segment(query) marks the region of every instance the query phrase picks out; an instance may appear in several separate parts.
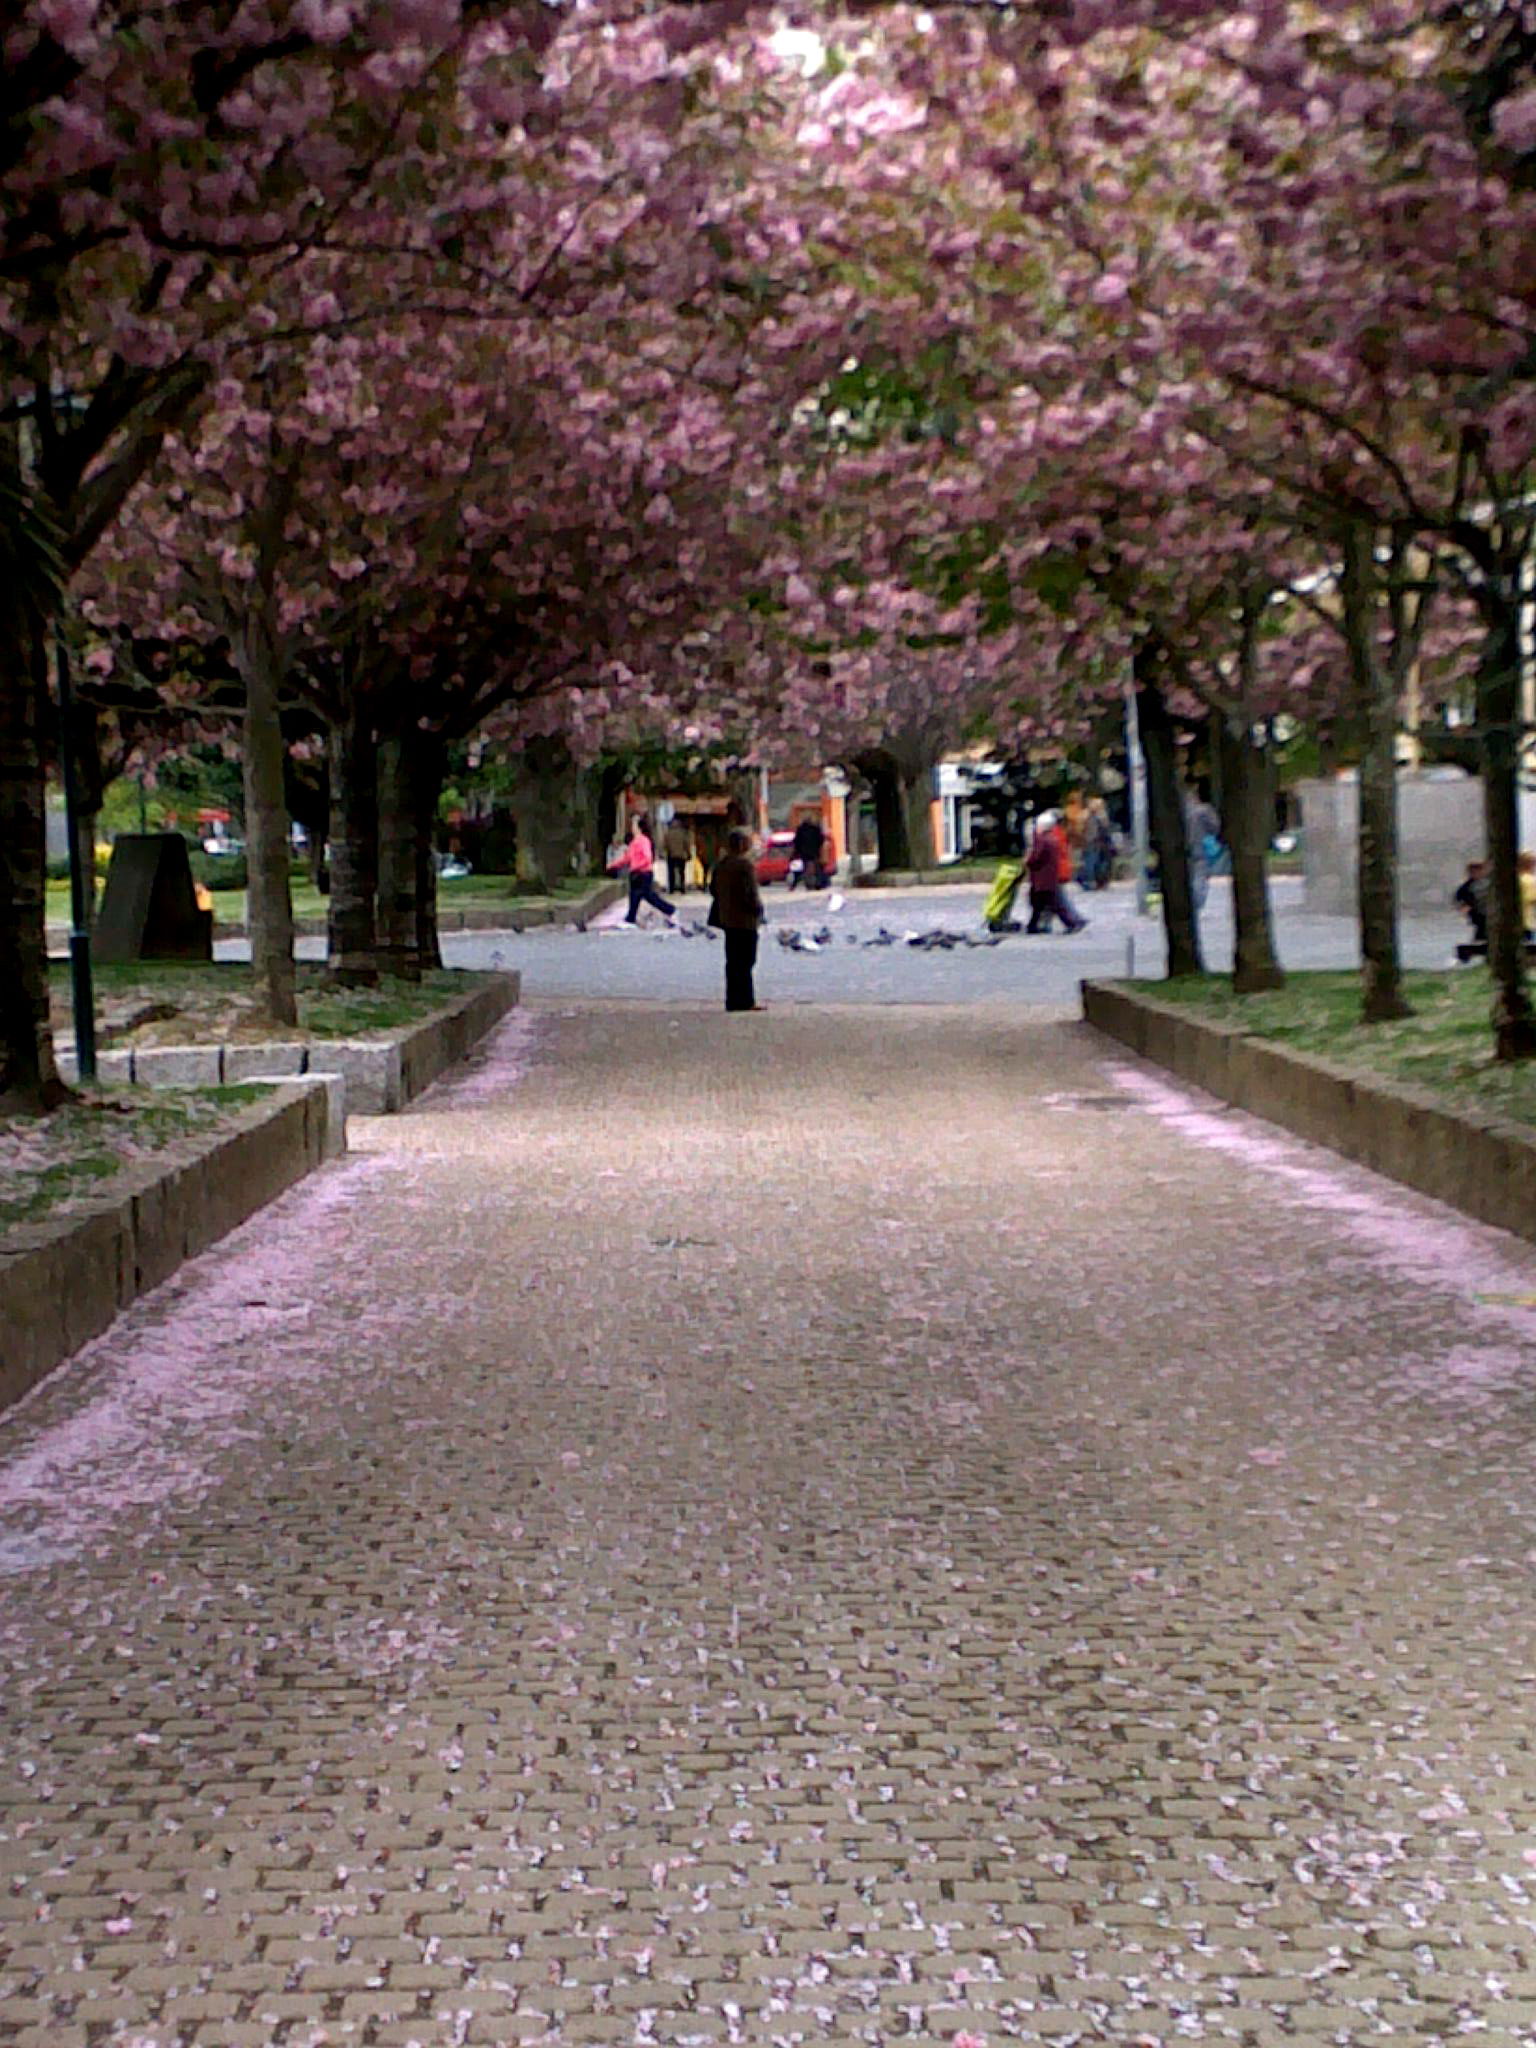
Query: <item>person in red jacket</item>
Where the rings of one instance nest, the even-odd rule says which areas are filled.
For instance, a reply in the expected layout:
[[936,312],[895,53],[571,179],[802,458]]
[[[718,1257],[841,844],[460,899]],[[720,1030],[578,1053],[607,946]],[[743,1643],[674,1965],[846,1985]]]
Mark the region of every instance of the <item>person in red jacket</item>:
[[1050,932],[1054,918],[1059,917],[1068,935],[1083,929],[1087,922],[1074,908],[1066,891],[1074,869],[1068,836],[1058,813],[1050,810],[1039,817],[1027,861],[1031,911],[1027,933]]

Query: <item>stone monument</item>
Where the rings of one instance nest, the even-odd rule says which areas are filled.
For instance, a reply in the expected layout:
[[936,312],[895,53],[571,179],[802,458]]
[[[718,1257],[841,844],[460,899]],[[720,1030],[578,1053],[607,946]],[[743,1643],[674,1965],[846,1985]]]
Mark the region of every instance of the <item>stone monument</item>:
[[211,960],[213,914],[198,908],[186,841],[177,833],[121,835],[115,840],[92,942],[93,958],[105,964],[154,959]]

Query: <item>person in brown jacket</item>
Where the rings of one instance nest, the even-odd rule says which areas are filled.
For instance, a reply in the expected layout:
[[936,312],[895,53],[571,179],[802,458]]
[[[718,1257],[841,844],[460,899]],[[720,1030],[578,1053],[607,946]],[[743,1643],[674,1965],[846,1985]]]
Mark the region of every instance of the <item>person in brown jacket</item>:
[[759,928],[763,920],[763,906],[750,849],[751,835],[739,828],[729,832],[726,853],[715,866],[711,882],[712,904],[708,922],[723,931],[725,944],[725,1006],[728,1011],[751,1011],[764,1008],[755,1001],[753,974],[757,956]]
[[675,814],[663,836],[663,846],[667,863],[669,891],[680,893],[686,888],[686,870],[691,847],[691,836],[688,828]]

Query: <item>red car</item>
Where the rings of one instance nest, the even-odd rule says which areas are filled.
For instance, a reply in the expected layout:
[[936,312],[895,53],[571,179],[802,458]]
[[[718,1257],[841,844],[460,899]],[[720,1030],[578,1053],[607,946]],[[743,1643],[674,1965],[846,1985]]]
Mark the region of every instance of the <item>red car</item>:
[[784,881],[788,875],[793,853],[794,831],[788,829],[771,831],[766,835],[763,846],[756,859],[755,871],[758,882],[763,885]]

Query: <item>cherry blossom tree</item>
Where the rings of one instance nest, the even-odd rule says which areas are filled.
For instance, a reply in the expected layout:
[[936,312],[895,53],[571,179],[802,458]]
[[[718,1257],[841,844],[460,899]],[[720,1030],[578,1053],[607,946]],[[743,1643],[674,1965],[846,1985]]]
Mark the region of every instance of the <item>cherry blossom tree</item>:
[[[871,168],[847,180],[870,203],[847,209],[838,246],[844,261],[914,275],[911,253],[891,255],[911,221],[933,255],[920,310],[887,288],[889,344],[909,321],[922,349],[941,339],[972,362],[972,389],[999,393],[993,437],[1002,460],[979,464],[988,517],[1036,516],[1036,502],[1005,481],[1021,438],[1039,456],[1045,435],[1071,455],[1128,410],[1160,421],[1166,449],[1157,503],[1196,501],[1203,552],[1219,519],[1233,558],[1286,534],[1301,553],[1331,561],[1349,597],[1336,611],[1371,732],[1363,797],[1367,1015],[1401,1011],[1393,893],[1392,749],[1401,686],[1423,628],[1415,540],[1448,541],[1487,626],[1481,697],[1489,845],[1498,874],[1503,938],[1495,946],[1497,1047],[1508,1056],[1528,1049],[1512,888],[1516,589],[1529,538],[1531,215],[1520,99],[1505,65],[1500,96],[1472,120],[1467,89],[1491,69],[1469,61],[1450,22],[1429,30],[1410,10],[1169,7],[1071,9],[1063,34],[1042,38],[1038,21],[889,26],[823,84],[820,148],[901,168],[900,220]],[[1157,557],[1177,577],[1184,537],[1166,520],[1135,555],[1118,529],[1112,553],[1118,574]],[[855,137],[837,109],[880,103],[882,135]],[[1018,392],[1046,410],[1021,415]]]
[[[715,255],[706,236],[690,232],[699,168],[716,138],[710,105],[688,96],[718,22],[706,11],[645,17],[597,4],[566,13],[535,6],[396,0],[372,7],[294,0],[230,11],[153,1],[27,0],[3,29],[11,99],[0,157],[0,450],[5,507],[42,502],[71,573],[87,559],[172,434],[186,428],[214,382],[244,373],[240,361],[406,304],[444,319],[500,318],[539,298],[602,313],[605,294],[625,289],[626,243],[638,221],[651,229],[645,288],[682,304]],[[0,675],[0,769],[20,795],[6,837],[0,959],[15,965],[28,993],[6,1037],[0,1095],[39,1102],[53,1091],[42,974],[41,637],[19,610],[6,629],[7,646],[31,649]],[[264,681],[281,653],[272,621],[252,626],[238,654],[257,684],[252,732],[271,731],[272,705]],[[277,757],[261,747],[251,773],[265,803],[276,802]],[[277,525],[254,557],[254,582],[271,581],[280,508]],[[41,580],[12,603],[52,611]],[[258,899],[276,885],[258,858]]]

